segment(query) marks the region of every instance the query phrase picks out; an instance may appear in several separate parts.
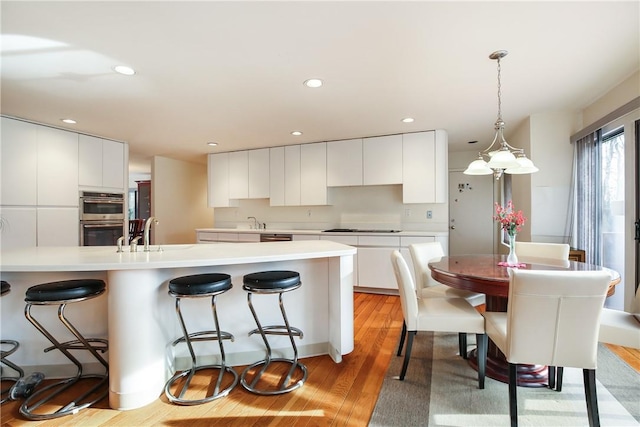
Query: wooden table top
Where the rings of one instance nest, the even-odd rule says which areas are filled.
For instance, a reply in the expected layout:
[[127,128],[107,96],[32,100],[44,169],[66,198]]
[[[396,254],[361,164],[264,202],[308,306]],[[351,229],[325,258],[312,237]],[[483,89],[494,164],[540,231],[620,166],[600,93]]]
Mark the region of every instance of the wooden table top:
[[[506,255],[498,255],[488,254],[486,255],[464,255],[443,257],[428,263],[431,270],[432,277],[439,282],[455,288],[468,290],[492,296],[503,297],[508,297],[509,276],[507,267],[499,266],[498,262],[506,262]],[[535,270],[582,271],[594,271],[605,270],[611,272],[612,280],[609,291],[608,296],[614,293],[615,287],[620,281],[620,275],[615,271],[601,266],[574,261],[567,261],[542,258],[520,257],[519,262],[525,264],[524,269]]]

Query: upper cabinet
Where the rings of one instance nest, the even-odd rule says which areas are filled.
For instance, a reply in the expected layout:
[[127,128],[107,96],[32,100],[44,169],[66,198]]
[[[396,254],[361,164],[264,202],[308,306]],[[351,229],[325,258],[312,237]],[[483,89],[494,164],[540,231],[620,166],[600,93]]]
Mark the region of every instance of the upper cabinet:
[[248,154],[248,181],[249,185],[248,192],[249,192],[248,197],[252,199],[263,198],[269,198],[270,182],[270,152],[268,148],[264,149],[250,150]]
[[125,175],[125,148],[123,143],[104,139],[86,135],[79,135],[79,186],[110,188],[116,190],[122,190],[124,187]]
[[78,174],[79,169],[78,150],[78,134],[44,126],[37,126],[38,153],[37,170],[37,205],[60,206],[79,206],[79,197]]
[[229,161],[230,153],[220,153],[216,154],[208,154],[208,205],[211,207],[228,207],[232,205],[229,195]]
[[388,136],[372,137],[363,139],[363,185],[370,185],[401,184],[403,181],[402,160],[403,162],[402,145],[402,135],[390,135]]
[[270,159],[270,175],[269,179],[270,187],[270,206],[285,206],[285,164],[284,147],[275,147],[269,149]]
[[363,144],[362,139],[344,140],[327,142],[327,187],[353,186],[359,186],[363,185]]
[[228,173],[229,199],[244,199],[248,198],[248,178],[249,168],[247,151],[228,152]]
[[300,145],[284,146],[284,197],[285,206],[299,206],[301,198],[300,175],[301,171],[300,156]]
[[327,153],[327,148],[326,143],[313,143],[311,144],[304,144],[300,146],[300,205],[327,205],[327,163],[326,159]]
[[37,125],[17,120],[1,117],[2,132],[1,159],[1,205],[10,205],[35,206],[37,202]]
[[402,135],[403,141],[403,203],[447,203],[448,178],[447,151],[447,133],[441,130],[421,132]]

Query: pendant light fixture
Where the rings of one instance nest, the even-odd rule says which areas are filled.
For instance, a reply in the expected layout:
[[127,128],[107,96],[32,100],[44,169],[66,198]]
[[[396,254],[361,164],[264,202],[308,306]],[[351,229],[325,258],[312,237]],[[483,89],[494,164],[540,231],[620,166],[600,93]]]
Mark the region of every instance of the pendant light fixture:
[[498,99],[498,115],[495,125],[495,135],[493,141],[489,147],[483,151],[478,153],[478,158],[470,163],[464,174],[471,175],[488,175],[493,174],[496,180],[500,179],[503,173],[514,174],[527,174],[537,172],[538,168],[534,166],[533,162],[526,157],[523,149],[513,147],[507,143],[504,137],[504,128],[505,124],[501,115],[501,71],[500,60],[509,53],[505,50],[499,50],[491,54],[489,58],[497,61],[498,89],[497,93]]

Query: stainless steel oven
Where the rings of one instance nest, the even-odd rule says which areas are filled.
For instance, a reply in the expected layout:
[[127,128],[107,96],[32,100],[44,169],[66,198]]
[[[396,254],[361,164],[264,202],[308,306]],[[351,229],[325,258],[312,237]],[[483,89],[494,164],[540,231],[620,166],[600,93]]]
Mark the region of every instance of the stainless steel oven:
[[118,238],[124,235],[125,206],[124,193],[119,193],[81,192],[80,197],[80,246],[112,246],[117,244]]

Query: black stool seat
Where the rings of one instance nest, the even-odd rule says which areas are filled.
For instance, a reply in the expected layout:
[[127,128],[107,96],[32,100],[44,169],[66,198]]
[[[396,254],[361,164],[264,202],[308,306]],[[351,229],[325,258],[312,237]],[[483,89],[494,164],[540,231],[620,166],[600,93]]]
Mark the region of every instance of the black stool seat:
[[25,301],[33,303],[41,302],[68,301],[92,297],[101,294],[105,289],[105,282],[97,279],[77,279],[75,280],[69,280],[46,283],[30,287],[26,292],[26,296]]
[[231,275],[220,273],[211,273],[209,274],[200,274],[180,277],[173,279],[169,282],[169,290],[172,294],[184,296],[198,295],[202,295],[225,292],[232,288]]
[[9,283],[5,281],[1,281],[1,288],[0,295],[4,295],[9,292],[11,287]]
[[244,276],[243,281],[245,290],[252,291],[269,290],[282,291],[291,290],[297,287],[301,284],[299,273],[294,271],[279,271],[267,271],[248,274]]

